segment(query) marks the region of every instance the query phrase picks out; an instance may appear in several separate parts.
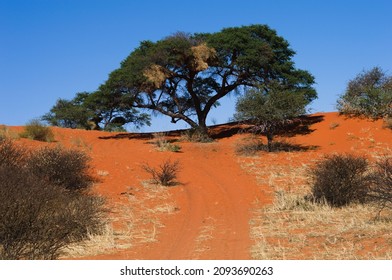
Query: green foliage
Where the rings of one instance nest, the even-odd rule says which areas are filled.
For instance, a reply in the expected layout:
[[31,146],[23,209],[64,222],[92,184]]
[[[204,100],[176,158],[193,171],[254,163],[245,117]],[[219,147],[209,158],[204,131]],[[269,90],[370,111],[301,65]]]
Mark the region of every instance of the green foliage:
[[29,138],[29,139],[41,141],[46,142],[53,142],[54,140],[54,135],[50,127],[48,127],[41,123],[41,122],[37,120],[33,120],[26,124],[24,131],[19,135],[23,138]]
[[88,93],[84,92],[82,93],[77,93],[76,97],[71,100],[59,99],[49,112],[42,117],[43,120],[54,126],[69,128],[81,128],[85,129],[89,128],[89,120],[94,117],[94,113],[83,105],[85,101],[88,96]]
[[349,81],[348,85],[344,94],[339,99],[337,103],[337,107],[340,113],[343,114],[353,116],[360,116],[369,117],[375,119],[392,116],[392,76],[387,76],[385,71],[377,67],[370,70],[364,71],[357,75],[354,79]]
[[306,105],[310,102],[306,96],[306,91],[281,88],[275,86],[267,90],[263,87],[255,88],[246,91],[244,95],[238,99],[236,106],[236,111],[235,118],[240,121],[243,120],[250,121],[255,124],[254,132],[260,132],[266,134],[268,141],[268,150],[272,152],[272,143],[275,132],[278,128],[284,125],[292,119],[306,113]]
[[156,42],[144,41],[121,63],[121,67],[112,72],[104,85],[99,88],[105,92],[131,94],[135,107],[148,109],[169,116],[174,123],[181,120],[186,122],[193,128],[207,135],[206,118],[211,109],[219,105],[219,100],[232,92],[238,92],[245,87],[256,87],[261,86],[268,90],[273,83],[278,83],[291,91],[301,91],[308,102],[316,98],[316,93],[312,86],[314,79],[307,71],[296,69],[292,60],[295,51],[290,49],[287,41],[278,35],[266,25],[253,25],[225,29],[216,33],[187,34],[177,33]]
[[132,123],[137,127],[144,125],[150,125],[150,116],[143,113],[139,113],[136,109],[132,107],[133,102],[129,95],[123,94],[119,92],[107,92],[103,86],[102,89],[91,93],[85,92],[77,93],[74,99],[71,100],[59,99],[49,113],[45,114],[42,119],[55,126],[70,128],[93,129],[102,129],[106,131],[115,131],[119,132],[126,131],[123,125],[128,123]]
[[[7,160],[0,160],[0,259],[57,259],[61,254],[63,249],[71,243],[80,241],[87,238],[89,234],[96,234],[100,232],[104,223],[103,216],[105,212],[102,199],[85,192],[79,192],[71,191],[54,182],[45,172],[41,173],[31,166],[32,161],[37,159],[34,151],[28,153],[22,148],[16,146],[10,140],[0,142],[0,152]],[[65,169],[61,173],[73,172],[64,177],[78,177],[80,170],[68,169],[69,161],[64,161],[61,166]]]
[[274,88],[268,91],[262,88],[258,88],[256,89],[252,89],[246,92],[244,96],[240,97],[236,105],[237,112],[235,118],[239,120],[251,120],[259,124],[270,122],[273,123],[278,123],[288,119],[296,117],[306,113],[305,107],[308,103],[304,95],[300,92],[291,91],[286,89],[282,89]]
[[369,189],[371,178],[368,173],[368,163],[366,159],[362,157],[358,157],[351,155],[332,155],[317,163],[310,173],[313,182],[312,189],[312,194],[316,201],[325,201],[332,206],[339,207],[347,205],[351,203],[365,203],[368,199]]

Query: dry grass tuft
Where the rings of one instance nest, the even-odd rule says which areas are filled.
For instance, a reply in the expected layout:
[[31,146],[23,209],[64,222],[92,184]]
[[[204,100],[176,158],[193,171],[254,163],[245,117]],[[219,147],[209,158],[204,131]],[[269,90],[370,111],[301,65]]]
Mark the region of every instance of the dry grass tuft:
[[180,152],[181,148],[181,146],[174,144],[172,144],[173,141],[168,140],[166,134],[164,133],[154,133],[153,135],[154,139],[154,143],[158,150],[162,152],[164,151],[179,152]]

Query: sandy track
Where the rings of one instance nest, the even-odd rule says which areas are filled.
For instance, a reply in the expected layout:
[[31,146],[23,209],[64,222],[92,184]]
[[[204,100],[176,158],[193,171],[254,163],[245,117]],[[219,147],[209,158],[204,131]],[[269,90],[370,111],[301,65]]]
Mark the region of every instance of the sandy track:
[[[145,143],[136,152],[132,152],[132,158],[139,157],[139,162],[143,161],[143,154],[149,153],[150,159],[152,154],[154,161],[158,163],[166,158],[179,159],[181,166],[179,177],[180,185],[171,188],[171,195],[179,210],[175,215],[170,215],[162,220],[164,227],[160,229],[156,237],[158,242],[138,244],[129,249],[95,257],[101,259],[250,259],[249,250],[251,244],[249,233],[249,221],[253,203],[257,200],[262,200],[255,178],[249,175],[241,168],[237,158],[234,154],[233,141],[220,140],[219,142],[207,144],[181,143],[183,148],[181,153],[159,152],[151,150],[152,146]],[[111,155],[101,156],[106,160],[99,165],[107,165],[101,168],[108,169],[112,175],[109,158],[116,152],[115,162],[121,166],[126,163],[121,161],[130,156],[127,151],[132,145],[134,150],[136,144],[125,141],[109,140],[106,145],[111,145],[110,149],[102,149],[101,151],[110,150]],[[124,188],[100,190],[111,196],[120,193]],[[110,180],[120,177],[121,171],[117,170]],[[122,183],[117,179],[117,187]],[[138,177],[146,176],[141,173]],[[139,169],[135,166],[133,170]]]
[[[179,200],[182,213],[181,218],[176,220],[176,226],[172,226],[162,233],[158,255],[151,255],[152,258],[167,259],[192,259],[196,258],[207,259],[249,259],[249,249],[250,245],[249,232],[250,207],[255,200],[257,191],[256,182],[242,170],[229,151],[229,147],[225,147],[222,142],[220,146],[210,153],[208,144],[194,148],[201,150],[206,149],[206,152],[192,152],[192,158],[184,156],[181,162],[183,166],[183,172],[182,177],[185,183],[183,187],[183,198]],[[192,178],[187,183],[186,178]]]

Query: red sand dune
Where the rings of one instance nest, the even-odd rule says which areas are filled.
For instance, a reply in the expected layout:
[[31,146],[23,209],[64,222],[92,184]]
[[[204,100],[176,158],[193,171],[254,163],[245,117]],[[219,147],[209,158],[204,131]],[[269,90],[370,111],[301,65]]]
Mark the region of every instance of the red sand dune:
[[[235,155],[235,144],[245,136],[229,132],[238,131],[238,125],[228,124],[212,128],[212,134],[218,136],[215,142],[203,144],[199,143],[178,142],[182,149],[179,153],[158,151],[151,142],[152,134],[125,134],[54,128],[57,141],[66,146],[83,148],[91,154],[93,167],[102,181],[94,187],[94,191],[106,197],[113,216],[119,213],[120,205],[131,208],[133,216],[129,220],[137,220],[138,215],[150,215],[148,209],[154,207],[154,199],[145,200],[147,205],[143,205],[144,212],[137,212],[141,205],[133,206],[129,198],[142,200],[146,193],[141,181],[149,179],[149,174],[144,171],[141,165],[147,163],[152,166],[156,166],[166,159],[179,160],[181,167],[178,180],[181,184],[167,189],[168,195],[158,199],[160,203],[174,205],[170,214],[158,213],[160,226],[156,229],[154,242],[138,242],[134,237],[130,247],[122,249],[118,248],[94,255],[83,256],[88,259],[250,259],[249,250],[252,244],[249,234],[249,224],[254,206],[272,203],[272,193],[268,186],[257,181],[256,176],[245,169],[243,164],[248,158]],[[302,130],[297,134],[284,138],[294,143],[310,148],[306,151],[297,152],[294,157],[288,157],[285,153],[261,154],[260,159],[266,167],[295,160],[294,164],[310,163],[325,154],[334,153],[354,153],[367,155],[371,158],[378,155],[390,154],[392,146],[392,130],[382,127],[382,121],[374,121],[359,119],[348,119],[335,113],[312,114],[308,130]],[[36,146],[46,144],[22,139],[18,141]],[[117,219],[114,226],[120,228],[124,226],[124,221]],[[173,133],[172,138],[180,138]],[[148,228],[148,224],[143,225]]]

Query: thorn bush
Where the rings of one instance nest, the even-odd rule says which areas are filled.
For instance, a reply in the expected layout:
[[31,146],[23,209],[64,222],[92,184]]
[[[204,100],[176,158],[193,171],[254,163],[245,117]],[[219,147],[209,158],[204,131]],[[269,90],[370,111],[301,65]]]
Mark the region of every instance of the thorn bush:
[[370,178],[368,170],[368,161],[364,158],[351,155],[333,155],[326,157],[315,166],[310,172],[312,180],[312,194],[315,200],[320,202],[323,201],[327,202],[331,206],[339,207],[347,205],[351,203],[363,203],[367,202],[369,189]]
[[375,169],[372,173],[371,178],[372,176],[372,182],[369,194],[370,199],[382,210],[384,207],[392,208],[392,158],[384,158],[376,163]]
[[[100,232],[105,222],[104,217],[105,212],[103,199],[93,195],[88,192],[70,191],[68,186],[64,185],[67,179],[79,178],[80,173],[85,171],[80,164],[75,165],[71,159],[76,155],[71,156],[71,152],[57,148],[53,149],[47,148],[41,150],[30,152],[16,146],[10,141],[0,141],[0,255],[0,259],[57,259],[61,254],[63,249],[71,243],[80,241],[87,238],[89,234],[96,234]],[[48,154],[61,155],[54,160],[50,157],[41,157]],[[80,186],[88,187],[80,183],[70,185],[73,187]],[[85,179],[82,173],[83,183],[91,181]],[[52,170],[61,171],[59,175]],[[40,162],[50,158],[46,163]],[[53,168],[50,164],[58,164]],[[45,167],[41,169],[37,167]]]
[[44,147],[33,153],[27,160],[27,167],[29,171],[38,176],[43,177],[47,180],[52,183],[70,190],[77,190],[84,189],[92,185],[95,179],[90,174],[90,168],[89,163],[90,159],[87,154],[79,150],[66,149],[58,147],[52,148],[48,147]]

